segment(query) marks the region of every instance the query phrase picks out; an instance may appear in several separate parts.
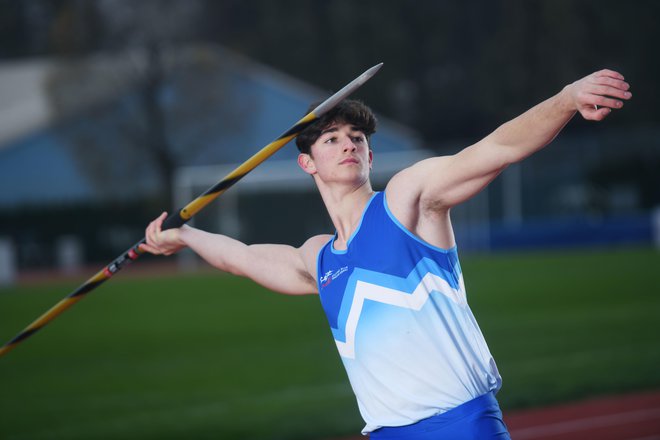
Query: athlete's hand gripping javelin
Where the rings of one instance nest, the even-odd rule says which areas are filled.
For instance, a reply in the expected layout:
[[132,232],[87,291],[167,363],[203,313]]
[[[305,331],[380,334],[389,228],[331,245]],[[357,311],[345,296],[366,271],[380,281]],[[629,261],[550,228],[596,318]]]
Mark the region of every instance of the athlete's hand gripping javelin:
[[163,212],[159,217],[154,220],[147,226],[145,234],[146,243],[140,245],[141,250],[157,255],[164,255],[169,256],[179,251],[187,246],[181,237],[182,230],[188,227],[185,224],[182,228],[177,228],[162,230],[163,221],[167,218],[167,212]]

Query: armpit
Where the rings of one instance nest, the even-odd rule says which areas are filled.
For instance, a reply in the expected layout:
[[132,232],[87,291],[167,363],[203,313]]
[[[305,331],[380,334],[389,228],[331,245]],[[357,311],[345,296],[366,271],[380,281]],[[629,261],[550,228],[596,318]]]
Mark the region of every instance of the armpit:
[[421,198],[420,201],[420,213],[422,217],[436,218],[440,217],[444,218],[447,214],[448,210],[447,206],[439,199]]
[[296,273],[299,280],[306,284],[310,286],[312,292],[316,292],[317,290],[316,280],[306,271],[302,270],[297,270]]

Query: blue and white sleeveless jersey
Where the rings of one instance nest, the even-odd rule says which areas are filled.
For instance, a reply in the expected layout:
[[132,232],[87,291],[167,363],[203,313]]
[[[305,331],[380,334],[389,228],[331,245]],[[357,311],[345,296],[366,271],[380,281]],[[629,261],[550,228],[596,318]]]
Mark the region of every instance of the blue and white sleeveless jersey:
[[372,197],[364,211],[360,225],[348,241],[347,250],[334,250],[334,238],[319,251],[318,266],[320,299],[357,400],[361,414],[366,423],[363,433],[367,433],[383,426],[404,426],[447,411],[470,400],[500,388],[501,378],[481,332],[467,304],[463,279],[456,248],[445,250],[429,245],[403,227],[388,209],[384,193],[380,192]]

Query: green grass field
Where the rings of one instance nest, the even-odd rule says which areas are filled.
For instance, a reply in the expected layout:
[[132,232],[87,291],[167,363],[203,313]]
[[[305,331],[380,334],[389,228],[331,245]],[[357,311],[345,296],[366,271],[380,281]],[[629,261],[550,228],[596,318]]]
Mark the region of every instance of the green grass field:
[[[136,279],[119,275],[0,360],[0,439],[205,439],[320,439],[359,432],[362,424],[317,297],[291,297],[269,293],[247,281],[221,275],[168,276],[157,279]],[[505,409],[570,400],[589,396],[660,387],[660,252],[648,249],[615,249],[596,252],[532,253],[462,258],[468,297],[505,381],[499,397]],[[80,282],[0,290],[0,339],[5,342],[77,286]]]

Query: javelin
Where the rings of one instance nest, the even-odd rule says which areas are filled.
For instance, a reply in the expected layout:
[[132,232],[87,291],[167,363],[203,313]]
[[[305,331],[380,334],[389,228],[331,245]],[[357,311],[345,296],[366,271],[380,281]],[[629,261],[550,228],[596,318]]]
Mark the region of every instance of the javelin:
[[[298,135],[301,131],[330,110],[356,90],[372,77],[382,67],[381,63],[370,68],[319,105],[301,119],[274,141],[267,145],[206,191],[177,212],[170,215],[164,221],[162,226],[163,230],[176,228],[182,226],[211,202]],[[87,294],[106,281],[121,269],[139,257],[144,251],[140,250],[139,246],[147,241],[143,238],[93,276],[32,323],[10,341],[0,348],[0,357],[10,351],[18,344],[34,334],[63,312],[81,299]]]

